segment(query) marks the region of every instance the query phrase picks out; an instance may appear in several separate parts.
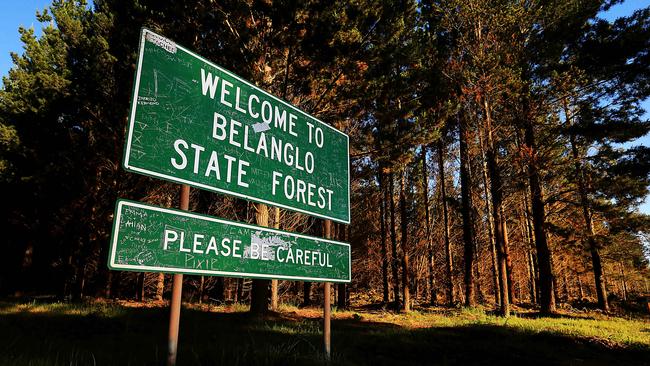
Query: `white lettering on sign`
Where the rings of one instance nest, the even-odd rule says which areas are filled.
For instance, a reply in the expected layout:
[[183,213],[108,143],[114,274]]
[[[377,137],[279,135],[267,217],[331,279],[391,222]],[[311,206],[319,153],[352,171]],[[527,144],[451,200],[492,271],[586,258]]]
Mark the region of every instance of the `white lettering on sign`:
[[330,254],[319,250],[310,250],[298,248],[285,241],[280,236],[260,237],[259,233],[252,233],[250,243],[244,244],[241,240],[225,237],[221,238],[205,233],[195,233],[188,234],[182,229],[165,229],[162,242],[162,248],[166,251],[176,251],[191,254],[193,259],[197,259],[199,255],[206,256],[210,255],[264,261],[275,261],[281,263],[332,268],[330,261]]

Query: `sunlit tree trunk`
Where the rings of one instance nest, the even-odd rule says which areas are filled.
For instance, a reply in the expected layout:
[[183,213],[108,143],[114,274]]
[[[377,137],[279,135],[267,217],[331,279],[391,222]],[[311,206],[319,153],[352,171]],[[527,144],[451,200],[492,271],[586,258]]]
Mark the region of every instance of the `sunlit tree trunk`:
[[379,199],[380,217],[380,229],[382,265],[382,274],[383,296],[383,303],[388,304],[390,300],[389,295],[388,268],[388,257],[386,231],[386,207],[387,189],[385,188],[384,175],[381,166],[378,173],[378,178],[380,195]]
[[552,263],[552,254],[548,242],[546,228],[546,218],[544,196],[539,171],[536,140],[532,117],[528,115],[524,115],[525,142],[530,154],[528,164],[528,185],[530,189],[531,199],[531,211],[534,239],[537,255],[537,266],[539,273],[539,299],[541,312],[548,314],[552,313],[556,310],[553,281],[554,277]]
[[163,300],[165,275],[164,273],[158,273],[157,280],[156,289],[156,293],[155,297],[157,301],[161,301]]
[[410,288],[409,281],[410,281],[408,243],[408,222],[405,191],[406,179],[406,171],[402,172],[400,187],[400,212],[401,234],[402,264],[402,276],[403,304],[402,309],[405,313],[410,311]]
[[453,275],[453,258],[450,240],[450,233],[446,189],[444,163],[444,146],[441,138],[438,142],[438,157],[439,179],[441,202],[443,213],[443,234],[446,256],[447,282],[447,300],[449,305],[453,306],[455,298],[454,282]]
[[[276,311],[278,310],[279,303],[278,286],[278,280],[274,278],[271,282],[271,310]],[[277,206],[274,209],[274,215],[273,226],[276,230],[280,228],[280,210]]]
[[492,210],[494,221],[495,244],[497,251],[497,261],[499,271],[500,303],[500,311],[501,315],[506,317],[510,315],[510,305],[508,293],[508,283],[507,268],[505,248],[506,245],[504,237],[505,219],[501,214],[502,210],[502,189],[501,174],[498,165],[498,160],[496,146],[493,136],[493,128],[489,103],[486,98],[483,98],[483,105],[487,147],[486,161],[490,177],[490,186],[492,206]]
[[[256,316],[260,316],[268,312],[269,308],[269,294],[270,282],[269,280],[253,279],[252,283],[250,313]],[[256,212],[256,224],[263,227],[267,227],[269,223],[269,217],[268,206],[264,204],[255,204]]]
[[[490,188],[488,173],[486,152],[483,140],[484,136],[479,136],[479,142],[481,150],[483,164],[482,165],[482,172],[485,213],[487,226],[487,232],[489,240],[492,266],[492,276],[495,302],[498,306],[501,303],[499,277],[499,273],[495,240],[494,235],[493,212],[491,208],[491,203]],[[480,129],[481,132],[484,132],[484,129]]]
[[[570,140],[572,155],[574,160],[575,172],[578,183],[578,188],[581,208],[585,225],[585,235],[592,261],[598,306],[601,310],[608,311],[609,307],[605,282],[605,278],[600,254],[593,227],[593,219],[590,207],[584,171],[582,164],[582,157],[579,152],[575,135],[571,132]],[[572,125],[569,109],[565,101],[564,109],[569,125]]]
[[620,262],[619,261],[620,274],[621,272],[622,290],[623,290],[622,295],[624,301],[627,301],[628,295],[628,289],[624,267],[624,265]]
[[400,310],[400,302],[399,269],[398,256],[396,232],[395,212],[394,195],[394,179],[392,171],[389,174],[389,191],[390,217],[390,227],[392,250],[392,264],[393,286],[393,292],[395,304],[395,310]]
[[460,135],[460,170],[461,192],[461,212],[463,224],[464,264],[465,264],[464,272],[465,297],[464,301],[466,306],[475,306],[475,301],[474,280],[473,276],[474,250],[473,229],[472,231],[473,222],[471,215],[472,209],[471,196],[471,177],[469,168],[468,133],[466,126],[467,121],[462,116],[459,117]]
[[515,294],[514,287],[515,285],[513,268],[512,259],[510,252],[510,248],[509,233],[508,229],[506,216],[502,204],[500,212],[502,220],[501,220],[503,240],[503,252],[505,257],[507,274],[507,283],[508,285],[507,290],[509,301],[511,304],[515,302]]
[[434,250],[433,239],[430,216],[429,199],[429,181],[427,161],[427,147],[422,145],[422,156],[423,200],[425,215],[426,234],[428,253],[428,283],[430,302],[432,305],[436,305],[437,295],[435,286],[434,265],[435,267],[434,254]]

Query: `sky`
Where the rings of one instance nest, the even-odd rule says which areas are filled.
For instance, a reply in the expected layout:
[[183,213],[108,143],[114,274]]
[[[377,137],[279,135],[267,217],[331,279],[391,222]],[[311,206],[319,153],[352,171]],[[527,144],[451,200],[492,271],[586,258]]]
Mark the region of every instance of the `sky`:
[[[35,15],[37,10],[41,11],[52,2],[50,0],[2,0],[0,3],[0,76],[6,76],[12,65],[12,61],[10,56],[10,52],[22,53],[22,45],[19,38],[18,26],[30,27],[34,27],[37,35],[40,35],[40,25],[37,21]],[[630,15],[635,10],[650,6],[650,0],[627,0],[613,7],[608,11],[601,14],[601,17],[610,21],[622,16]],[[628,145],[641,145],[650,146],[650,135],[647,135]],[[650,214],[650,197],[648,197],[645,203],[641,205],[640,210],[646,214]],[[642,107],[647,111],[645,117],[650,119],[650,100],[647,100],[642,103]]]

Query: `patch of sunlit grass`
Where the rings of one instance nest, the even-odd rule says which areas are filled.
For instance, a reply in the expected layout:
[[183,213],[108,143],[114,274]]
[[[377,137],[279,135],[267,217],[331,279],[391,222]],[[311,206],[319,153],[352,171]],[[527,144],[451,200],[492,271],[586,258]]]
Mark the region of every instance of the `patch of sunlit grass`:
[[3,303],[0,307],[0,315],[21,314],[50,314],[80,316],[88,316],[90,315],[104,317],[111,317],[120,315],[124,312],[122,306],[104,303],[66,303],[62,302],[48,303],[28,302],[30,303]]

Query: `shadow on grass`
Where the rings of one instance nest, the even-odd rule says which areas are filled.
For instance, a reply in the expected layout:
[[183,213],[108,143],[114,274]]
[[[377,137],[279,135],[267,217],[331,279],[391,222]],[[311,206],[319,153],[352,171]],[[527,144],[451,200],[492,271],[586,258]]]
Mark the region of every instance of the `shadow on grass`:
[[[508,327],[487,325],[474,325],[420,329],[409,329],[386,323],[374,323],[350,319],[333,321],[332,330],[333,364],[350,365],[564,365],[648,365],[650,361],[650,350],[646,348],[633,349],[613,348],[597,342],[549,333],[531,333]],[[22,312],[0,315],[0,365],[163,365],[165,360],[168,313],[167,308],[121,308],[107,316],[100,313],[77,315],[60,312],[34,313]],[[321,357],[321,325],[319,319],[304,319],[278,314],[263,320],[254,319],[242,313],[213,313],[184,309],[181,317],[178,365],[306,365],[323,364]]]

